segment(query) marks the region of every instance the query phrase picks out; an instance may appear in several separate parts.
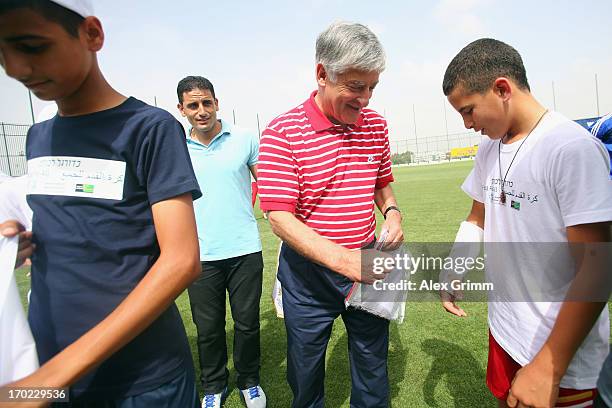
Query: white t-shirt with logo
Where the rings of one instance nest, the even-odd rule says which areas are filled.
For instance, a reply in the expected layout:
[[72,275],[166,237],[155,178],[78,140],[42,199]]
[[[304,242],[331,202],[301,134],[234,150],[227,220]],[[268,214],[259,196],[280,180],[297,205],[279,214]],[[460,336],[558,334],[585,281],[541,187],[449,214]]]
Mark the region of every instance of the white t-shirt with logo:
[[[493,283],[495,289],[489,294],[488,316],[490,331],[497,342],[515,361],[523,366],[532,361],[550,334],[575,270],[567,242],[566,227],[612,220],[612,181],[608,176],[610,168],[607,152],[600,142],[577,124],[556,112],[548,112],[517,152],[523,140],[500,146],[498,141],[487,139],[480,144],[473,169],[461,188],[474,199],[485,204],[485,224],[484,233],[487,281]],[[609,351],[610,322],[607,306],[574,357],[561,383],[561,388],[586,389],[595,387],[601,365]],[[554,291],[554,299],[541,297],[535,289],[538,285]],[[505,204],[500,200],[502,179],[506,196]],[[497,249],[488,252],[487,247]]]

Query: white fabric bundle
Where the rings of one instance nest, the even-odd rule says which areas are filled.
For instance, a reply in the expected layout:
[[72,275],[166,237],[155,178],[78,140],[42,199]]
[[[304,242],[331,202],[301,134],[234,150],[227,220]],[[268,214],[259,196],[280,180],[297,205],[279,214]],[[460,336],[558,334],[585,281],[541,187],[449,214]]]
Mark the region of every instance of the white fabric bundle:
[[3,333],[0,337],[0,385],[6,384],[22,378],[34,372],[39,366],[36,348],[20,299],[18,290],[13,271],[18,247],[18,237],[8,238],[0,236],[0,333]]
[[32,212],[26,200],[26,196],[28,188],[28,176],[23,176],[19,177],[11,177],[0,185],[0,223],[9,220],[18,220],[24,227],[28,231],[32,229]]
[[4,173],[0,170],[0,184],[1,184],[11,179],[11,177]]
[[[463,220],[457,233],[454,244],[448,257],[453,260],[452,265],[462,264],[455,261],[460,258],[469,259],[467,258],[475,259],[480,253],[482,243],[484,239],[484,230],[475,224]],[[450,283],[454,281],[463,281],[467,271],[463,270],[459,272],[453,269],[441,269],[439,277],[439,282],[448,284],[448,288],[447,292],[456,296],[461,295],[450,289]]]

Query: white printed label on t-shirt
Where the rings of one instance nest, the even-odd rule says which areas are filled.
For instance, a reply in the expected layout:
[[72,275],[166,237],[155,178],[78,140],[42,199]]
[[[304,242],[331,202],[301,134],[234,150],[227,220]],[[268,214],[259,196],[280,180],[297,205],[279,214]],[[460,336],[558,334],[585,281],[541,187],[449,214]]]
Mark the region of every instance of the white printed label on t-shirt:
[[[503,180],[499,178],[492,177],[488,179],[487,184],[482,186],[485,196],[489,198],[490,202],[496,204],[504,206],[508,205],[515,210],[520,211],[522,201],[527,204],[534,204],[539,202],[540,200],[539,194],[532,191],[525,191],[517,186],[513,180]],[[501,199],[502,188],[501,187],[502,181],[504,185],[503,190],[506,199],[504,203]]]
[[123,189],[126,163],[121,161],[79,157],[59,156],[47,156],[28,160],[28,194],[80,197],[85,197],[101,199],[119,200],[123,199]]

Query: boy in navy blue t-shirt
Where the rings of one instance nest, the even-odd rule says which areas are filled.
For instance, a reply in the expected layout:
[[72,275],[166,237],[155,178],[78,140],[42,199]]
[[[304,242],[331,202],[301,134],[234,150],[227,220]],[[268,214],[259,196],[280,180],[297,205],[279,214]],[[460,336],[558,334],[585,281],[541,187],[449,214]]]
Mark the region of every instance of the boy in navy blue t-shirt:
[[[201,195],[186,149],[183,128],[169,113],[118,93],[107,83],[99,69],[96,57],[104,42],[103,28],[86,0],[1,0],[0,5],[0,63],[8,75],[20,81],[42,100],[56,100],[59,114],[50,120],[33,126],[27,138],[28,171],[30,178],[28,201],[34,212],[32,234],[21,234],[20,258],[30,255],[30,237],[35,247],[32,259],[32,289],[29,320],[42,367],[31,375],[11,385],[22,387],[70,387],[73,406],[90,406],[94,401],[101,406],[135,407],[146,406],[186,407],[198,405],[191,356],[181,318],[173,301],[200,273],[198,243],[192,201]],[[15,235],[21,227],[16,222],[1,220],[0,229],[3,235]]]

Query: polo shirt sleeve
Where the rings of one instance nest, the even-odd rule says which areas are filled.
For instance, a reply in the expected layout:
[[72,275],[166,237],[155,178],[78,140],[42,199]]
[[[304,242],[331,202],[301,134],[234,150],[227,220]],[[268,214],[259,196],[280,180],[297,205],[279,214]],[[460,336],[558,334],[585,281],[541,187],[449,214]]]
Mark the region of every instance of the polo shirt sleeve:
[[377,189],[381,189],[385,187],[390,183],[394,181],[394,178],[392,172],[392,165],[390,157],[390,146],[388,136],[388,128],[385,122],[384,133],[384,143],[379,170],[377,176],[375,188]]
[[268,127],[263,133],[260,143],[259,151],[258,174],[258,186],[260,201],[260,207],[262,211],[287,211],[294,214],[299,194],[299,188],[297,171],[291,148],[285,135],[281,134]]
[[248,161],[248,166],[252,166],[257,164],[258,162],[259,148],[259,136],[255,133],[254,132],[250,134],[250,151]]
[[185,133],[180,123],[173,118],[169,118],[158,121],[145,130],[145,136],[141,138],[142,142],[138,152],[136,171],[138,180],[141,185],[145,186],[150,204],[154,204],[190,192],[194,201],[202,195],[195,177],[185,141]]

